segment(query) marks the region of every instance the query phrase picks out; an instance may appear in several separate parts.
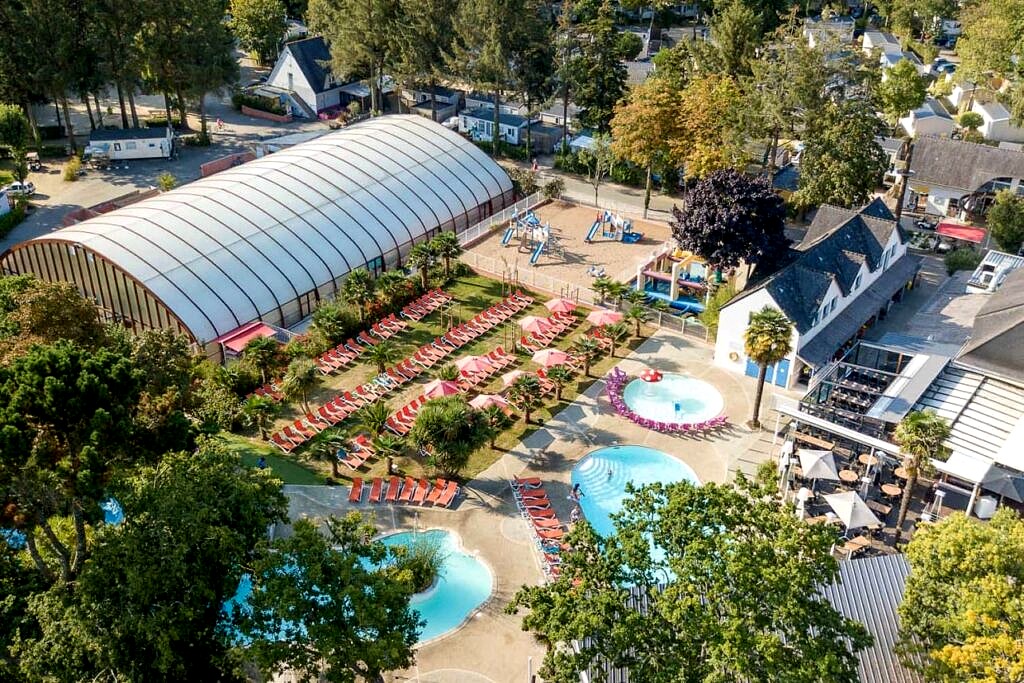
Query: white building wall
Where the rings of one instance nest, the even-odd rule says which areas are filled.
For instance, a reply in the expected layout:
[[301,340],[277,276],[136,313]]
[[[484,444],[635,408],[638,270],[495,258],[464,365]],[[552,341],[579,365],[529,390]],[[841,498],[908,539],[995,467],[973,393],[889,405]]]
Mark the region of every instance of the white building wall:
[[949,137],[955,128],[955,122],[950,118],[944,118],[936,116],[930,116],[919,119],[912,115],[899,119],[900,124],[909,135],[914,136],[920,136],[933,135],[945,137]]
[[267,85],[286,90],[291,90],[314,111],[318,110],[317,96],[310,84],[306,81],[302,72],[289,50],[285,50],[281,54],[271,73],[268,77]]
[[171,153],[171,141],[167,138],[153,138],[149,139],[133,139],[101,141],[90,145],[94,147],[104,149],[105,153],[113,160],[125,160],[159,158],[169,158]]
[[1009,119],[992,119],[985,117],[985,123],[979,128],[979,132],[988,140],[1000,142],[1024,142],[1024,129],[1012,125]]
[[[760,289],[739,300],[734,304],[727,306],[720,311],[713,363],[718,366],[741,375],[745,373],[747,359],[744,349],[743,337],[751,315],[767,306],[779,308],[771,294],[765,289]],[[788,357],[791,365],[787,389],[792,386],[796,378],[796,365],[795,352]],[[794,329],[793,348],[796,349],[801,337]]]

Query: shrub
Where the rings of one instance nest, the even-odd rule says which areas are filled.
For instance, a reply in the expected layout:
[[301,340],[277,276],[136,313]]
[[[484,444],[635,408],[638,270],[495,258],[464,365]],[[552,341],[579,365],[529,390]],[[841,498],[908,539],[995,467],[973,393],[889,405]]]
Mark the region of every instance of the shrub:
[[415,540],[408,545],[403,547],[397,562],[397,568],[411,572],[413,590],[418,593],[427,590],[438,577],[448,555],[440,538],[431,534],[415,534]]
[[[498,157],[506,158],[523,161],[528,161],[525,146],[515,146],[503,141],[499,141],[498,150]],[[485,152],[491,154],[493,150],[493,145],[491,140],[487,140],[477,141],[473,140],[472,142]]]
[[157,181],[159,187],[162,192],[166,192],[177,186],[178,182],[176,177],[170,173],[165,171],[158,176]]
[[516,167],[508,170],[508,174],[518,195],[523,196],[528,196],[538,191],[539,187],[537,181],[537,173],[529,169]]
[[242,106],[247,106],[254,109],[284,116],[287,113],[280,101],[274,98],[267,97],[244,92],[245,91],[237,91],[232,94],[232,104],[237,110],[241,110]]
[[77,180],[79,172],[81,168],[81,161],[79,157],[73,156],[65,163],[62,172],[62,177],[64,181],[72,182]]
[[983,258],[980,254],[969,248],[961,248],[949,252],[944,259],[948,275],[952,275],[956,272],[962,270],[972,270],[976,268]]
[[27,202],[23,199],[18,199],[15,205],[10,212],[0,216],[0,238],[5,236],[26,217],[26,206]]
[[36,150],[39,154],[41,158],[57,158],[66,156],[66,152],[64,147],[59,145],[49,145],[43,144],[36,147]]
[[565,182],[560,178],[554,178],[542,186],[542,192],[544,197],[549,200],[558,200],[565,191]]
[[[164,115],[152,115],[144,119],[144,123],[146,127],[163,127],[167,126],[167,117]],[[172,117],[171,126],[175,130],[180,129],[180,122]]]

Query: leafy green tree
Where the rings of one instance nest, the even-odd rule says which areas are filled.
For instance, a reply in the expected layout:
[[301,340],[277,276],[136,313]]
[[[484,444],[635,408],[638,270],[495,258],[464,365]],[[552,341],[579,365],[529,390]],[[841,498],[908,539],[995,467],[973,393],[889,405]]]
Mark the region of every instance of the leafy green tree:
[[621,322],[602,326],[602,335],[611,341],[609,352],[610,357],[615,357],[615,352],[618,346],[629,337],[629,330],[628,326]]
[[865,203],[879,183],[888,164],[888,159],[876,140],[883,132],[883,126],[868,103],[858,100],[848,100],[840,104],[828,104],[821,115],[808,127],[804,141],[806,146],[802,154],[799,184],[795,199],[804,207],[828,203],[848,207]]
[[761,402],[766,376],[767,366],[772,365],[786,358],[792,350],[793,324],[782,312],[769,306],[765,307],[752,315],[744,334],[744,349],[747,357],[759,365],[759,371],[750,426],[755,429],[760,427],[759,419]]
[[409,605],[414,590],[410,571],[393,568],[396,554],[374,538],[378,532],[355,512],[342,519],[327,518],[323,535],[311,520],[296,520],[292,535],[274,542],[271,552],[262,553],[255,563],[249,609],[240,610],[240,631],[249,642],[246,651],[266,673],[279,673],[287,669],[296,670],[306,681],[319,679],[340,683],[358,680],[383,683],[385,672],[410,666],[414,658],[414,647],[423,624]]
[[572,371],[563,365],[558,365],[550,368],[546,373],[547,378],[551,381],[555,388],[555,398],[556,402],[561,401],[562,397],[562,391],[567,384],[572,381],[573,375]]
[[[137,39],[147,17],[144,3],[126,3],[115,0],[91,0],[85,3],[88,24],[97,36],[86,36],[82,43],[87,45],[93,42],[102,66],[102,74],[96,74],[113,82],[118,98],[122,127],[138,126],[139,122],[134,99],[134,92],[139,80],[141,64],[141,46]],[[96,92],[106,83],[96,82],[91,92]],[[126,97],[131,111],[131,123],[126,108]],[[102,122],[102,112],[97,108]],[[96,40],[100,35],[103,40]]]
[[576,339],[572,347],[573,354],[579,359],[583,366],[584,376],[589,377],[591,366],[600,354],[600,344],[596,339],[589,335],[585,335]]
[[342,284],[340,291],[341,298],[347,303],[357,308],[360,322],[364,322],[368,304],[374,300],[375,281],[366,268],[357,268],[349,272]]
[[125,513],[125,522],[117,526],[106,525],[97,531],[93,553],[74,586],[65,591],[52,591],[31,604],[42,633],[24,646],[23,671],[30,680],[46,680],[57,671],[65,671],[64,680],[97,680],[101,677],[132,681],[221,680],[234,675],[228,652],[227,617],[221,606],[236,591],[243,568],[270,524],[285,520],[286,502],[278,482],[264,472],[243,466],[239,456],[214,441],[203,442],[196,453],[167,453],[158,465],[141,467],[114,478],[113,490]]
[[587,179],[594,188],[595,196],[595,206],[598,206],[599,200],[598,194],[600,185],[610,172],[616,161],[616,157],[612,147],[612,138],[606,134],[599,134],[594,137],[591,147],[579,150],[579,159],[587,170]]
[[234,55],[235,39],[229,28],[223,21],[224,8],[223,0],[185,0],[190,20],[189,25],[191,29],[187,38],[192,42],[183,68],[187,81],[186,92],[197,100],[200,120],[200,141],[209,142],[208,123],[206,112],[206,97],[208,93],[220,92],[228,85],[237,82],[239,75],[239,64]]
[[411,268],[419,271],[421,288],[426,291],[429,287],[429,271],[435,262],[435,258],[434,254],[427,243],[421,243],[413,246],[406,259],[406,264]]
[[[555,49],[546,3],[542,0],[525,0],[522,15],[516,26],[517,35],[513,38],[511,54],[513,87],[525,104],[526,115],[531,122],[536,113],[537,107],[549,99],[554,91]],[[525,146],[527,159],[532,158],[532,124],[526,127]]]
[[[856,654],[873,641],[862,625],[839,614],[821,594],[820,586],[838,579],[838,564],[829,551],[836,540],[833,531],[796,520],[791,510],[779,505],[772,487],[753,485],[740,476],[738,491],[731,485],[654,484],[633,492],[620,514],[613,516],[614,533],[601,538],[585,520],[577,523],[567,538],[559,576],[547,584],[521,587],[506,611],[528,610],[522,626],[550,644],[579,643],[579,648],[549,647],[539,674],[552,683],[576,682],[580,671],[601,669],[604,662],[629,670],[630,681],[694,681],[785,680],[797,683],[853,683],[858,680]],[[652,543],[664,552],[652,554]],[[640,600],[648,609],[634,608]]]
[[330,344],[335,345],[343,342],[362,326],[362,321],[358,314],[335,300],[322,300],[313,312],[311,328],[323,336]]
[[398,44],[392,37],[398,33],[401,19],[397,0],[310,0],[307,15],[310,29],[325,37],[331,52],[333,73],[340,77],[355,75],[368,75],[371,100],[371,113],[376,116],[383,112],[384,102],[381,90],[384,76],[400,63]]
[[386,401],[382,400],[378,400],[361,407],[354,413],[356,430],[369,434],[373,438],[377,438],[386,432],[386,426],[391,413],[390,407]]
[[608,298],[612,289],[616,282],[607,276],[599,276],[591,283],[591,289],[598,295],[600,303],[604,303]]
[[[23,560],[21,551],[6,541],[0,544],[0,595],[4,596],[0,603],[0,680],[13,682],[25,678],[19,671],[19,655],[14,649],[15,643],[35,633],[36,627],[33,619],[28,613],[29,601],[37,594],[44,593],[46,585],[32,567],[28,566]],[[0,513],[0,518],[5,527],[16,520],[7,518]]]
[[5,145],[10,149],[14,163],[15,175],[19,181],[24,181],[27,175],[27,166],[25,162],[26,151],[31,135],[31,128],[29,122],[22,109],[17,106],[0,103],[0,145]]
[[978,130],[984,123],[983,117],[978,113],[971,111],[967,111],[957,117],[959,126],[964,129],[963,135],[963,139],[967,141],[979,143],[984,142],[984,137]]
[[280,0],[230,0],[231,28],[238,38],[239,45],[256,56],[260,64],[271,64],[277,59],[279,45],[287,29],[284,3]]
[[928,465],[928,458],[943,456],[946,449],[944,443],[949,436],[951,427],[946,419],[929,410],[913,411],[903,418],[894,431],[893,439],[903,453],[903,467],[906,471],[907,478],[895,527],[894,545],[899,543],[902,533],[905,520],[921,468]]
[[1020,680],[1024,673],[1024,606],[1020,588],[1024,581],[1024,568],[1018,560],[1024,553],[1024,521],[1010,508],[1000,507],[992,519],[982,524],[957,511],[937,523],[920,528],[906,547],[906,556],[911,568],[899,613],[901,625],[899,652],[905,665],[923,672],[926,680],[947,683],[974,681],[989,683]]
[[531,413],[542,405],[542,394],[539,380],[536,375],[526,374],[518,377],[508,390],[506,396],[509,402],[523,414],[524,422],[529,424]]
[[711,37],[721,56],[723,73],[733,78],[749,76],[751,72],[751,64],[761,43],[762,33],[762,19],[747,2],[740,0],[731,0],[717,10],[711,24]]
[[430,94],[431,119],[437,121],[437,101],[435,89],[439,79],[445,76],[444,65],[451,48],[454,18],[458,11],[458,3],[454,0],[401,0],[399,13],[402,18],[397,36],[399,43],[399,57],[398,72],[413,82],[426,84]]
[[613,9],[609,0],[604,0],[595,19],[581,27],[581,33],[587,37],[580,40],[579,51],[573,66],[575,90],[574,100],[581,110],[579,117],[582,124],[603,133],[608,132],[616,104],[622,99],[626,91],[627,71],[619,56],[619,32],[615,26]]
[[405,447],[405,438],[389,431],[385,431],[374,437],[372,443],[377,454],[384,457],[386,462],[386,472],[390,474],[394,471],[393,461],[395,457],[401,455]]
[[320,385],[320,373],[315,363],[307,358],[297,358],[289,363],[281,383],[281,389],[285,396],[300,403],[303,411],[308,414],[311,410],[308,401],[308,394]]
[[472,453],[489,442],[491,428],[485,416],[468,405],[464,396],[454,395],[428,401],[418,412],[415,422],[408,435],[408,439],[415,447],[429,451],[429,463],[449,476],[457,475],[467,464]]
[[429,247],[435,257],[441,258],[443,264],[445,281],[450,280],[452,272],[451,263],[453,259],[458,259],[461,255],[463,251],[457,236],[454,232],[441,232],[430,240]]
[[[132,447],[133,421],[143,380],[129,358],[105,349],[90,351],[63,340],[53,345],[35,346],[8,366],[0,366],[0,484],[6,492],[7,500],[24,519],[28,550],[35,567],[46,580],[67,585],[76,579],[89,554],[86,532],[104,496],[103,485],[114,470],[142,456]],[[54,529],[53,520],[70,516],[73,526],[72,538],[60,539]],[[55,559],[56,568],[44,561],[43,554]]]
[[1024,245],[1024,198],[1007,190],[1002,190],[996,194],[995,200],[988,212],[987,217],[988,226],[993,237],[1002,250],[1014,254],[1018,253]]
[[366,350],[363,357],[367,363],[375,365],[378,374],[383,374],[386,370],[388,366],[398,361],[402,356],[401,351],[393,341],[389,340],[384,340]]
[[562,109],[562,128],[561,151],[565,155],[569,150],[569,119],[568,110],[571,99],[574,95],[578,69],[579,45],[580,41],[579,32],[573,20],[575,6],[572,0],[563,0],[554,31],[553,81],[561,99]]
[[375,288],[378,296],[386,309],[390,309],[394,307],[399,297],[408,292],[410,283],[404,274],[399,271],[387,271],[380,274],[376,280],[376,284]]
[[726,283],[716,288],[707,301],[704,309],[698,316],[701,323],[707,328],[709,335],[713,338],[717,336],[719,317],[721,308],[736,295],[735,288],[730,284]]
[[[171,450],[192,450],[195,428],[188,414],[197,401],[194,389],[194,382],[198,360],[187,338],[170,330],[148,330],[139,335],[129,336],[131,360],[143,378],[142,392],[135,418],[135,446],[141,450],[155,455]],[[111,332],[107,332],[107,345],[111,344]]]
[[631,31],[624,31],[619,34],[618,41],[618,52],[621,60],[630,61],[636,59],[643,49],[643,39],[637,34]]
[[62,339],[72,341],[86,348],[97,348],[105,342],[105,332],[98,320],[94,306],[83,298],[73,285],[62,282],[52,283],[29,278],[4,278],[10,286],[6,294],[8,299],[0,326],[0,358],[10,359],[22,355],[34,345],[52,343]]
[[647,170],[646,174],[643,215],[646,219],[650,201],[654,166],[674,162],[672,140],[684,136],[683,121],[679,114],[682,105],[680,93],[665,79],[651,78],[632,89],[628,99],[617,105],[611,124],[612,149],[616,156]]
[[927,87],[913,63],[907,59],[903,59],[887,70],[883,79],[876,90],[881,108],[889,125],[895,129],[899,120],[924,102],[927,95]]
[[266,435],[271,423],[279,411],[280,406],[270,397],[254,395],[247,398],[242,405],[240,415],[243,425],[256,430],[260,439],[266,439]]
[[1024,53],[1024,5],[1018,0],[989,0],[991,1],[965,4],[960,16],[963,32],[957,43],[957,53],[961,60],[958,76],[982,84],[994,76],[1004,78],[1015,84],[1011,88],[1008,107],[1015,125],[1024,124],[1024,99],[1019,81],[1024,75],[1024,63],[1017,56]]
[[242,354],[243,361],[259,371],[263,384],[268,382],[268,374],[279,366],[280,362],[281,344],[272,337],[259,336],[249,340],[243,349]]

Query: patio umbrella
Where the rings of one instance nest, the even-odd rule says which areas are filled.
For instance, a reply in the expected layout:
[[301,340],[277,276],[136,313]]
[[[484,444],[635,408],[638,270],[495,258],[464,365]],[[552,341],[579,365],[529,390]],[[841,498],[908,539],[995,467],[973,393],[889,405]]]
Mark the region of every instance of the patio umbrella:
[[847,529],[881,525],[881,523],[862,498],[854,491],[824,495],[825,500],[843,523]]
[[474,373],[485,371],[491,369],[491,364],[481,357],[471,355],[459,359],[455,361],[455,365],[461,372]]
[[502,375],[503,386],[508,387],[515,383],[515,382],[519,377],[530,374],[522,370],[513,370]]
[[564,298],[556,298],[544,303],[548,310],[554,313],[568,313],[574,311],[577,305],[574,301]]
[[1008,498],[1017,502],[1024,502],[1024,476],[1020,475],[1006,474],[983,484],[985,489],[1003,498]]
[[477,409],[482,410],[492,406],[497,406],[503,409],[508,409],[509,403],[503,396],[488,394],[482,394],[473,398],[469,403],[473,407]]
[[569,361],[569,356],[566,352],[556,349],[543,349],[533,354],[532,360],[540,365],[547,368],[564,364]]
[[551,323],[544,318],[530,315],[532,316],[526,316],[519,321],[519,324],[525,332],[535,333],[542,332],[546,330],[550,327]]
[[818,479],[839,480],[833,454],[829,451],[821,450],[798,449],[797,453],[799,457],[804,478],[814,480]]
[[619,312],[605,309],[598,309],[588,314],[586,319],[593,325],[598,327],[617,323],[623,321],[623,314]]
[[434,399],[461,393],[457,383],[452,381],[438,379],[428,383],[424,389],[423,395],[429,399]]

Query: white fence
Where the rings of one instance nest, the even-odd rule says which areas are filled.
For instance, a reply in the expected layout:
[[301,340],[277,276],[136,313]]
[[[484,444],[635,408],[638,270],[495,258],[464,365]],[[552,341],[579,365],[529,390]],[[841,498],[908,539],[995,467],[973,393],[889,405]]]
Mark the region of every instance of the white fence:
[[537,192],[523,199],[482,221],[468,228],[458,235],[460,245],[465,248],[482,237],[487,235],[495,225],[502,225],[509,221],[513,215],[535,207],[544,200],[543,194]]

